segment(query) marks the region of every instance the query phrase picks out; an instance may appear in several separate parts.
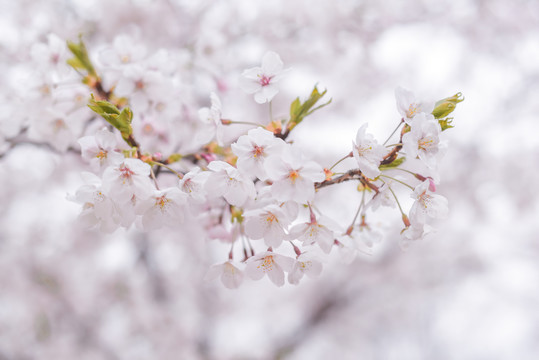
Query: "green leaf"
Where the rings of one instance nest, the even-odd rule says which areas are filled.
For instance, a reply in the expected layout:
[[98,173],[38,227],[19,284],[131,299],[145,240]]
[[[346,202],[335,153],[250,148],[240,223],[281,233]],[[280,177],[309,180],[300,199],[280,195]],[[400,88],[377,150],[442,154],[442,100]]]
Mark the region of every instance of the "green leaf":
[[110,124],[121,132],[122,137],[127,141],[127,140],[132,133],[132,129],[131,125],[133,114],[129,107],[125,107],[120,111],[115,105],[109,102],[105,101],[100,101],[96,100],[92,93],[88,107],[101,116]]
[[321,93],[318,91],[316,84],[311,93],[309,98],[302,104],[299,97],[294,100],[291,105],[290,110],[290,117],[289,121],[287,125],[287,130],[290,131],[301,122],[304,118],[312,113],[317,110],[331,103],[332,99],[325,103],[313,108],[314,105],[326,94],[327,90],[325,90]]
[[79,36],[79,43],[67,41],[67,46],[68,48],[74,56],[74,58],[68,59],[66,62],[76,70],[86,70],[88,74],[97,78],[97,74],[89,57],[88,52],[84,43]]
[[452,96],[445,98],[436,102],[434,110],[432,111],[432,115],[437,119],[443,118],[450,114],[455,109],[457,104],[465,100],[460,92]]
[[394,161],[388,164],[381,165],[379,168],[381,170],[395,168],[401,165],[406,159],[405,157],[401,157],[394,160]]
[[446,119],[442,119],[438,120],[441,127],[442,131],[446,130],[450,128],[452,128],[455,126],[451,125],[453,118],[444,118]]

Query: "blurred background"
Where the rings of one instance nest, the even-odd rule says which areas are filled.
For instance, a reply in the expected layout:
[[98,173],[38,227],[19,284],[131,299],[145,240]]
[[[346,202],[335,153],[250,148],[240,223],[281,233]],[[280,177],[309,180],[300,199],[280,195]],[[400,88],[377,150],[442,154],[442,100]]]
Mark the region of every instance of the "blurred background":
[[[539,2],[534,0],[346,1],[279,0],[262,1],[87,0],[1,1],[0,21],[0,128],[3,134],[0,177],[0,359],[399,359],[537,359],[539,352],[539,204],[538,197],[539,167]],[[439,192],[450,200],[450,218],[437,224],[437,234],[405,251],[398,246],[401,223],[397,212],[378,219],[386,235],[372,257],[360,257],[347,266],[337,256],[330,258],[320,278],[278,288],[268,281],[247,281],[237,290],[227,290],[218,282],[202,281],[209,264],[225,260],[226,252],[195,228],[179,232],[142,233],[120,230],[107,236],[76,226],[80,206],[65,199],[81,185],[79,174],[84,165],[75,153],[62,154],[36,144],[9,144],[10,127],[30,109],[19,77],[32,67],[31,45],[45,41],[49,32],[73,41],[82,32],[91,52],[114,40],[117,35],[128,34],[152,51],[164,48],[189,58],[191,69],[184,78],[192,103],[207,107],[210,92],[220,88],[224,115],[232,118],[265,112],[237,87],[237,78],[245,68],[257,66],[266,50],[275,50],[292,70],[274,101],[274,112],[286,116],[290,102],[297,96],[306,97],[317,82],[334,101],[300,126],[291,138],[321,164],[330,164],[348,152],[358,127],[366,121],[378,139],[384,139],[399,121],[393,91],[398,85],[410,89],[420,98],[436,100],[462,92],[465,98],[454,113],[454,128],[444,133],[450,144],[441,165]],[[352,217],[356,203],[350,204],[350,187],[342,186],[323,195],[335,215]]]

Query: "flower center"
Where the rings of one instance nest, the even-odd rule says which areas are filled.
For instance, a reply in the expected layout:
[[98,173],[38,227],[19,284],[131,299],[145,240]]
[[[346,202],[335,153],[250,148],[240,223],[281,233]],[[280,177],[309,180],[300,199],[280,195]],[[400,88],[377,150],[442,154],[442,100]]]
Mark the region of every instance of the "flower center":
[[260,81],[261,86],[266,86],[270,84],[271,79],[272,78],[265,75],[261,75],[260,78],[259,83]]
[[418,111],[419,113],[420,107],[418,104],[414,103],[413,103],[411,104],[410,105],[407,113],[407,117],[409,118],[413,118]]
[[255,145],[253,151],[252,151],[254,159],[264,154],[264,148],[259,146]]
[[264,260],[260,266],[259,264],[259,269],[261,266],[263,270],[266,271],[271,271],[273,267],[274,261],[274,259],[272,255],[269,255],[265,257]]
[[296,170],[291,170],[288,176],[292,182],[292,183],[296,183],[295,182],[300,176],[299,172]]
[[433,137],[429,136],[423,138],[418,141],[418,149],[427,151],[428,150],[434,146],[435,146],[435,140]]
[[419,197],[419,201],[421,202],[425,209],[426,209],[431,202],[432,197],[430,195],[426,194],[426,191],[424,191]]
[[129,168],[122,164],[119,168],[120,173],[122,174],[120,176],[124,181],[125,184],[125,180],[130,180],[132,175],[134,175],[134,172]]
[[168,204],[171,200],[167,198],[163,195],[164,196],[158,197],[156,199],[155,206],[159,206],[162,212],[163,211],[164,211]]
[[267,213],[266,221],[269,223],[273,223],[273,221],[276,221],[276,217],[273,213],[269,212],[271,213]]
[[101,160],[103,160],[107,158],[107,151],[103,150],[100,150],[96,155],[97,158]]
[[54,132],[56,133],[63,129],[66,129],[67,127],[65,121],[61,119],[55,119],[53,123]]
[[139,80],[135,82],[135,86],[137,90],[141,90],[145,88],[145,85],[143,81],[141,80]]

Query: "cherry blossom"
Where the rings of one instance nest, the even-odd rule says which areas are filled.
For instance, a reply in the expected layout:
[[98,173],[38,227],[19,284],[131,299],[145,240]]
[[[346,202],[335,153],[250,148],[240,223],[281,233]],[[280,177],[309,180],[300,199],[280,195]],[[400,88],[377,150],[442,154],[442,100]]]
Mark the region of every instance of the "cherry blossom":
[[231,259],[221,264],[217,264],[212,266],[208,271],[204,279],[207,281],[216,280],[219,276],[221,281],[225,287],[230,289],[234,289],[239,287],[243,281],[244,276],[242,271],[232,263]]
[[66,46],[65,41],[55,34],[51,33],[47,35],[47,44],[41,43],[34,44],[30,50],[32,57],[36,63],[46,71],[52,70],[63,78],[73,70],[68,66],[66,62],[70,54]]
[[245,232],[250,238],[255,240],[263,238],[267,246],[276,248],[281,244],[286,235],[285,231],[290,223],[290,219],[286,215],[284,211],[278,206],[273,204],[263,208],[243,212],[244,220]]
[[315,194],[314,187],[314,182],[319,182],[325,179],[322,167],[313,161],[307,161],[299,150],[290,146],[286,146],[281,155],[268,157],[265,163],[265,169],[269,178],[274,182],[271,186],[271,191],[274,198],[279,201],[295,201],[299,203],[305,203],[312,200]]
[[112,198],[120,203],[126,203],[132,200],[133,196],[140,200],[147,199],[153,193],[154,188],[149,177],[150,173],[150,166],[138,159],[127,158],[121,164],[110,166],[106,168],[103,174],[103,188]]
[[442,219],[446,217],[448,212],[448,203],[446,198],[440,195],[434,193],[429,190],[430,183],[429,179],[416,186],[411,196],[415,200],[410,211],[410,222],[417,224],[424,224],[429,219]]
[[296,224],[290,231],[290,239],[296,239],[302,242],[304,246],[308,245],[317,244],[325,253],[329,253],[334,243],[335,235],[333,230],[323,223],[330,221],[324,218],[320,221],[313,217],[311,221],[307,223]]
[[305,275],[310,278],[315,278],[319,276],[322,271],[322,263],[315,257],[309,253],[305,252],[298,256],[292,270],[288,275],[288,280],[290,284],[297,285],[303,276]]
[[359,129],[356,136],[356,140],[353,144],[353,154],[358,164],[359,168],[365,176],[371,179],[375,178],[380,174],[380,170],[378,168],[384,156],[387,152],[385,148],[377,142],[371,134],[366,134],[366,129],[368,124],[363,124]]
[[410,91],[401,87],[397,87],[395,90],[395,94],[397,106],[398,111],[406,122],[410,124],[412,119],[418,114],[422,113],[429,114],[433,111],[434,107],[434,102],[420,101],[416,100],[415,95]]
[[192,205],[199,205],[205,202],[207,194],[204,189],[204,185],[207,178],[210,174],[209,172],[202,172],[199,167],[192,168],[192,170],[185,174],[179,182],[179,187],[183,192],[187,194],[188,200]]
[[164,226],[173,227],[183,222],[185,212],[187,203],[187,195],[175,186],[164,190],[155,190],[153,195],[147,199],[137,201],[135,208],[135,212],[142,215],[142,225],[145,230],[151,230],[160,228]]
[[211,108],[203,107],[198,112],[198,116],[203,125],[202,129],[197,133],[197,141],[198,141],[204,144],[209,142],[214,138],[221,147],[223,144],[223,129],[221,109],[222,107],[221,102],[216,94],[212,92],[210,95],[211,103]]
[[89,161],[91,166],[96,170],[102,169],[110,165],[118,164],[124,159],[123,155],[115,150],[117,146],[114,134],[109,131],[105,128],[103,128],[96,133],[95,136],[86,136],[79,139],[78,141],[81,147],[81,157]]
[[145,46],[128,35],[122,34],[123,35],[116,36],[113,41],[112,46],[108,46],[99,53],[99,59],[103,64],[112,68],[119,68],[138,63],[144,59],[147,53],[146,47]]
[[385,206],[394,208],[396,204],[394,196],[391,192],[390,187],[393,181],[388,181],[390,182],[385,183],[380,187],[378,188],[378,192],[374,194],[371,200],[367,203],[367,207],[371,209],[372,211],[376,211],[380,206]]
[[216,196],[222,196],[232,205],[241,206],[246,202],[248,198],[254,198],[256,194],[256,191],[253,183],[247,176],[243,175],[235,168],[226,162],[220,161],[213,161],[207,166],[212,172],[208,177],[205,184],[205,189],[210,193]]
[[284,271],[288,272],[292,271],[294,264],[294,260],[295,259],[269,251],[267,251],[251,257],[246,261],[245,274],[254,280],[259,280],[266,275],[276,286],[284,286]]
[[435,168],[437,164],[437,159],[441,153],[440,150],[440,137],[441,129],[439,124],[432,115],[421,113],[416,115],[411,123],[411,130],[405,134],[402,139],[404,149],[407,155],[413,158],[419,157],[429,168]]
[[101,185],[101,179],[92,173],[84,172],[81,174],[86,184],[80,187],[76,192],[74,196],[68,196],[69,200],[79,203],[83,205],[82,211],[79,215],[79,220],[83,226],[90,227],[96,226],[101,232],[108,233],[115,231],[119,226],[119,216],[116,210],[114,203],[103,191]]
[[238,138],[237,142],[232,144],[231,147],[234,154],[238,156],[237,165],[238,169],[245,173],[253,173],[258,178],[262,180],[268,179],[264,165],[265,160],[268,156],[275,155],[279,155],[285,145],[284,141],[274,136],[273,133],[262,128],[250,129],[247,134]]
[[256,67],[245,70],[240,79],[240,87],[246,92],[250,94],[255,93],[254,98],[256,102],[260,104],[271,101],[278,92],[278,89],[276,84],[288,70],[283,70],[283,62],[278,54],[270,51],[263,56],[261,67]]

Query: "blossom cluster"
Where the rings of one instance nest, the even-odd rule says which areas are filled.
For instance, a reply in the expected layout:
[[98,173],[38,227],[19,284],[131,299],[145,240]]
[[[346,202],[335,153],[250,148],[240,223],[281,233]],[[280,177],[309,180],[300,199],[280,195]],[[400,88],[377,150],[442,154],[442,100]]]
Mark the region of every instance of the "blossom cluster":
[[[49,35],[48,43],[35,46],[36,55],[50,60],[45,78],[36,86],[52,121],[41,120],[30,127],[33,138],[50,142],[57,150],[63,152],[80,147],[81,155],[92,171],[82,173],[85,184],[68,198],[82,205],[80,223],[106,233],[134,226],[144,232],[195,225],[204,228],[209,239],[217,239],[230,245],[230,250],[223,260],[209,269],[207,279],[219,278],[227,288],[240,286],[245,276],[256,281],[266,276],[278,287],[286,282],[297,285],[304,276],[315,277],[321,273],[323,261],[336,249],[344,261],[351,261],[360,254],[370,254],[383,236],[370,217],[381,206],[398,207],[404,226],[400,236],[403,247],[431,232],[433,220],[444,218],[448,211],[447,199],[436,193],[437,168],[445,150],[441,132],[451,127],[448,116],[461,100],[460,93],[435,103],[417,100],[411,92],[399,87],[395,94],[400,119],[394,133],[383,143],[378,142],[362,123],[348,153],[332,166],[323,165],[310,158],[308,153],[288,139],[289,134],[311,114],[332,102],[318,103],[326,92],[320,92],[315,86],[308,99],[303,102],[298,98],[291,103],[289,119],[274,119],[271,110],[272,99],[279,93],[279,82],[289,72],[276,52],[267,52],[263,57],[261,66],[244,70],[240,77],[239,87],[253,96],[258,105],[269,103],[270,119],[251,122],[223,118],[222,102],[217,92],[210,92],[210,106],[191,112],[187,88],[182,79],[182,55],[163,50],[152,53],[127,36],[120,36],[96,54],[89,54],[83,42],[68,44],[68,49],[56,35]],[[322,209],[318,201],[318,193],[346,181],[357,181],[361,197],[352,220],[345,226],[332,218],[330,210]],[[410,188],[413,204],[408,212],[403,211],[395,187]],[[83,81],[66,90],[60,85],[66,76],[73,79],[83,75]],[[249,130],[231,140],[227,128],[249,125]],[[336,172],[332,171],[348,158],[355,160],[351,168]],[[400,128],[400,138],[395,144],[386,144]]]

